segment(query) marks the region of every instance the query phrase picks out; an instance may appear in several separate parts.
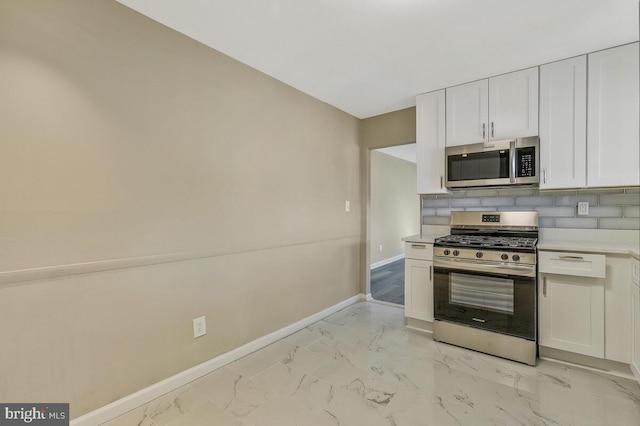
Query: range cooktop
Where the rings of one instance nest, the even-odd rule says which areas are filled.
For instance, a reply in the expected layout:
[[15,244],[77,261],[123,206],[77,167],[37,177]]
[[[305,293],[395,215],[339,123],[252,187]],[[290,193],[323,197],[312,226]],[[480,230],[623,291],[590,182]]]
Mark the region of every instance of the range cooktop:
[[436,239],[435,243],[440,246],[463,247],[486,248],[505,249],[503,248],[514,249],[527,249],[531,250],[535,249],[537,242],[537,238],[531,237],[501,236],[465,234],[456,234],[442,237]]

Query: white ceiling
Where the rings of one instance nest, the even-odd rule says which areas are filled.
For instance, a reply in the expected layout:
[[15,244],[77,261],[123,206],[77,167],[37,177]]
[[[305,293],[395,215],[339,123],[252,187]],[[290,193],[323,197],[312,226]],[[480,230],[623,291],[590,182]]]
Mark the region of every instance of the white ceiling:
[[377,149],[376,151],[410,162],[417,163],[417,147],[416,143],[411,143],[413,144],[408,144],[395,146],[386,148]]
[[176,30],[329,104],[360,118],[369,117],[415,105],[414,95],[638,40],[638,0],[117,0],[122,3]]

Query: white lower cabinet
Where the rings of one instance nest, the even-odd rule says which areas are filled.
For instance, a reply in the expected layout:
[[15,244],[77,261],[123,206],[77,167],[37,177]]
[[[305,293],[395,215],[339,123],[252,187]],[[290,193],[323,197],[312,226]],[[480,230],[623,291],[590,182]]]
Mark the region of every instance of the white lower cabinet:
[[432,322],[433,320],[433,264],[432,260],[433,244],[407,242],[405,249],[405,316],[411,318]]
[[538,300],[539,304],[539,344],[543,346],[591,356],[601,358],[605,357],[605,255],[587,255],[578,253],[546,252],[540,251],[539,256],[539,267],[540,275]]
[[632,276],[631,281],[631,370],[636,378],[640,383],[640,261],[633,258],[631,272]]
[[539,346],[551,348],[631,365],[640,362],[640,356],[635,353],[640,345],[638,333],[638,302],[632,296],[632,305],[629,304],[630,289],[629,268],[630,257],[625,255],[551,251],[539,250],[539,288],[538,295],[539,317]]
[[562,275],[542,274],[542,286],[540,286],[539,303],[540,314],[539,325],[539,345],[597,357],[604,358],[604,280],[600,279],[566,276]]
[[629,301],[630,294],[629,263],[632,259],[628,256],[621,256],[612,254],[606,256],[605,303],[605,359],[627,364],[631,364],[631,311]]

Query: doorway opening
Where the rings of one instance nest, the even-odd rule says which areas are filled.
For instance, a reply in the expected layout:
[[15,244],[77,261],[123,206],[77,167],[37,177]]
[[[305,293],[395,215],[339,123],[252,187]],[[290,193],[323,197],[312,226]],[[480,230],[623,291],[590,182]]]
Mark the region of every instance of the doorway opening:
[[401,238],[420,233],[420,198],[417,194],[416,143],[371,150],[370,185],[371,196],[370,201],[370,293],[374,300],[400,305],[404,305],[404,243]]

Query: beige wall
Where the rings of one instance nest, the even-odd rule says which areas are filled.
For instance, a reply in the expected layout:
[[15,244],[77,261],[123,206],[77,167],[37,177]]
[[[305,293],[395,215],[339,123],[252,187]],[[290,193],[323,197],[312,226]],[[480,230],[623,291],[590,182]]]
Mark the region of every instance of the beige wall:
[[360,124],[361,132],[361,140],[363,149],[373,149],[412,143],[416,142],[416,111],[415,107],[411,107],[405,109],[372,117],[362,120]]
[[416,141],[416,126],[415,107],[405,109],[365,119],[360,122],[361,167],[362,195],[363,203],[361,213],[361,231],[363,239],[360,249],[361,256],[360,267],[360,289],[364,294],[369,294],[371,254],[370,250],[371,242],[370,218],[371,210],[371,190],[370,186],[371,164],[371,153],[373,149],[412,143]]
[[[370,265],[404,253],[404,244],[400,238],[420,233],[420,198],[417,194],[417,183],[416,164],[373,150],[371,154],[371,203],[370,226]],[[378,249],[382,244],[382,252]]]
[[[0,251],[0,401],[68,401],[76,417],[353,296],[360,291],[361,203],[359,120],[337,110],[144,17],[111,0],[4,1],[0,2]],[[192,319],[206,314],[208,335],[192,339]],[[166,262],[154,264],[148,256],[164,256]],[[351,213],[344,212],[344,200],[351,200]]]

